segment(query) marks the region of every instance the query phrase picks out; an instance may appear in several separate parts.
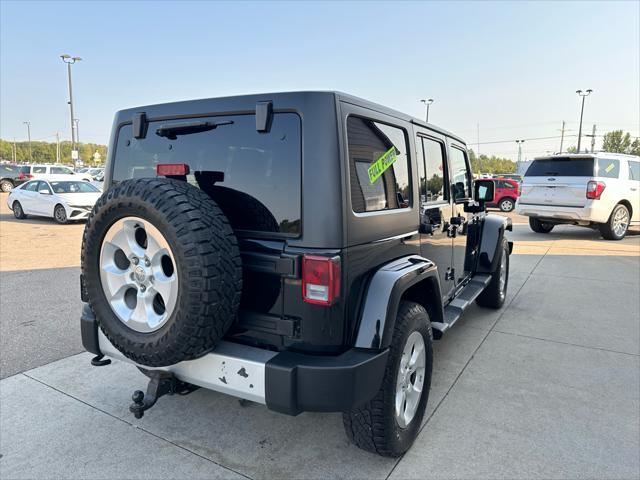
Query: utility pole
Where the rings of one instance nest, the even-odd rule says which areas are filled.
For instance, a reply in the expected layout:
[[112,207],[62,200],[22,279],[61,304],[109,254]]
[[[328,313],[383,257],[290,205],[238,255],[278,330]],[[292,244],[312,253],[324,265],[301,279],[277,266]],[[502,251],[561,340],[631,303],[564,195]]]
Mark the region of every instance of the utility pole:
[[28,137],[29,154],[29,158],[30,162],[33,162],[32,151],[31,137],[30,130],[30,122],[28,121],[26,121],[22,123],[26,125],[27,125]]
[[585,93],[581,90],[577,90],[576,92],[582,99],[581,111],[580,115],[579,130],[578,136],[577,153],[580,153],[581,141],[582,130],[583,114],[584,110],[585,98],[590,95],[594,91],[591,89],[587,89]]
[[429,113],[430,105],[435,101],[431,98],[427,99],[422,99],[421,101],[425,106],[425,120],[427,124],[429,121]]
[[526,142],[524,141],[526,140],[516,140],[516,142],[518,145],[518,162],[521,162],[522,154],[522,143]]
[[78,61],[83,60],[79,57],[73,57],[67,54],[64,54],[60,56],[63,62],[67,64],[68,77],[69,97],[71,127],[72,145],[72,160],[75,153],[73,153],[76,149],[76,143],[74,113],[72,85],[71,66]]
[[56,163],[60,163],[60,141],[59,132],[56,132]]
[[563,143],[565,131],[565,122],[563,119],[562,123],[561,134],[560,148],[559,153],[562,153],[563,149]]
[[592,134],[590,135],[585,134],[586,137],[591,137],[591,153],[594,153],[595,146],[596,132],[596,125],[594,124],[592,128]]
[[17,164],[17,151],[16,140],[14,136],[13,141],[13,160],[14,164]]
[[480,153],[480,138],[479,121],[477,124],[477,153],[478,167],[480,171],[480,172],[477,173],[482,173],[481,170],[482,170],[481,166]]

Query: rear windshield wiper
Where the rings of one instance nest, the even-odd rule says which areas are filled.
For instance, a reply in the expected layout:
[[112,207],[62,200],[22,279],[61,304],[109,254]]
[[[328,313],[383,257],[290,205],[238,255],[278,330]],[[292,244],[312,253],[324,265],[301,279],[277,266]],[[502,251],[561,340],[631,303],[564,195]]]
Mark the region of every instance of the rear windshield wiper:
[[165,137],[171,140],[175,140],[180,135],[186,135],[195,133],[199,133],[215,129],[219,126],[233,124],[233,121],[212,122],[207,121],[186,123],[167,125],[157,128],[156,133],[158,136]]

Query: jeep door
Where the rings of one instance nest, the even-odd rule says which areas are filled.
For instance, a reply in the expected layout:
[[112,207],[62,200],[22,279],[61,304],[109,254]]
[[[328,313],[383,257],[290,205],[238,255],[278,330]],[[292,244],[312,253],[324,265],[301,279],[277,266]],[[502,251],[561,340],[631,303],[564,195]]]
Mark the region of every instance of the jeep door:
[[465,270],[465,262],[467,247],[468,218],[463,206],[472,198],[472,179],[469,161],[465,146],[457,141],[449,140],[450,185],[453,207],[453,214],[451,218],[451,234],[453,238],[453,261],[452,268],[454,272],[456,287],[460,286],[466,279],[471,272]]
[[417,173],[418,171],[421,232],[420,237],[421,255],[435,262],[438,268],[442,297],[446,300],[453,292],[455,285],[450,273],[452,265],[452,240],[449,236],[450,220],[453,211],[450,196],[446,155],[446,146],[443,136],[423,130],[417,130],[416,143]]

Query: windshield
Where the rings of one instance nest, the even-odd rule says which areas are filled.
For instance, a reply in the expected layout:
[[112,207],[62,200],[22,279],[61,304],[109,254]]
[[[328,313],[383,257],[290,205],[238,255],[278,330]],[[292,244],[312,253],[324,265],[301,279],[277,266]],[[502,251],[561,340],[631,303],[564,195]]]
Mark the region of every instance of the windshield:
[[299,116],[293,113],[275,113],[269,132],[257,132],[255,115],[234,115],[149,122],[146,139],[137,139],[133,137],[131,124],[121,127],[118,133],[112,178],[114,182],[135,178],[155,178],[157,164],[188,164],[190,172],[187,181],[207,192],[220,206],[234,229],[294,235],[300,234],[301,200],[301,125]]
[[539,176],[582,176],[591,177],[594,173],[594,162],[593,158],[563,158],[559,158],[534,160],[528,169],[525,175],[526,177]]
[[55,181],[50,183],[51,186],[55,194],[74,193],[94,193],[99,191],[96,187],[87,182],[83,181]]

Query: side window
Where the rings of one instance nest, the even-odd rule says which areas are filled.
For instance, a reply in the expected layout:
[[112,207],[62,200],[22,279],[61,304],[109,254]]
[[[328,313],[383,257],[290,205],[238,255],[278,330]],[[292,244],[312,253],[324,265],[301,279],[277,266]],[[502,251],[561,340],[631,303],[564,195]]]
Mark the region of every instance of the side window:
[[46,173],[46,166],[33,166],[32,169],[32,173]]
[[619,160],[607,159],[599,158],[597,160],[595,177],[615,178],[619,178],[620,168],[620,164]]
[[450,151],[451,153],[451,182],[453,190],[453,198],[455,202],[466,198],[471,198],[470,185],[470,174],[466,158],[466,153],[458,147],[452,147]]
[[425,176],[421,178],[421,185],[424,179],[427,202],[438,202],[448,200],[448,193],[445,182],[446,176],[446,166],[444,153],[444,145],[440,142],[427,138],[422,139],[425,161]]
[[629,169],[629,179],[631,180],[640,181],[640,162],[632,161],[628,161]]
[[402,129],[359,117],[350,116],[347,121],[347,129],[350,171],[351,196],[353,211],[358,213],[410,207],[411,199],[409,169],[407,152],[408,148],[406,136]]
[[65,167],[51,167],[51,174],[65,174],[65,175],[69,174],[73,174],[73,172],[69,169]]
[[42,181],[40,181],[39,183],[38,181],[37,191],[46,190],[50,193],[51,193],[51,190],[49,186],[46,182]]
[[29,182],[29,183],[25,185],[24,189],[28,191],[34,192],[37,191],[38,181],[32,181],[34,182]]

